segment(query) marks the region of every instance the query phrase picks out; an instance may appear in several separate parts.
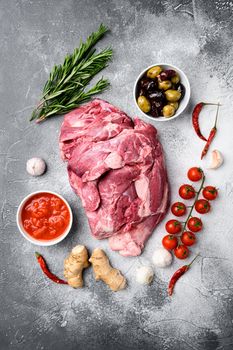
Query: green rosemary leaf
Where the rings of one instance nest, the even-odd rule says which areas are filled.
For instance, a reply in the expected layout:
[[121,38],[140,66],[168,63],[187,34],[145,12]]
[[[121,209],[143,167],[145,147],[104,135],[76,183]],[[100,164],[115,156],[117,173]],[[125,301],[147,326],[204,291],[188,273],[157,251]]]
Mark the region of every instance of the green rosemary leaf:
[[64,105],[58,103],[53,105],[53,110],[49,111],[45,110],[40,116],[37,120],[37,122],[40,122],[49,117],[53,116],[57,114],[61,115],[66,113],[77,107],[81,104],[88,101],[92,96],[107,89],[109,85],[110,85],[108,80],[101,78],[93,87],[86,92],[81,92],[75,97],[77,98],[74,97],[68,102]]
[[43,89],[43,94],[41,100],[32,113],[30,121],[31,120],[37,119],[37,122],[41,121],[51,116],[58,114],[63,114],[77,107],[82,103],[87,102],[94,95],[103,92],[109,85],[108,80],[102,78],[92,87],[85,91],[86,88],[95,75],[107,66],[112,57],[112,48],[107,48],[97,53],[94,47],[97,42],[101,39],[108,30],[108,28],[102,24],[101,24],[98,30],[90,35],[84,43],[81,40],[79,47],[75,49],[72,54],[66,55],[63,64],[54,66]]

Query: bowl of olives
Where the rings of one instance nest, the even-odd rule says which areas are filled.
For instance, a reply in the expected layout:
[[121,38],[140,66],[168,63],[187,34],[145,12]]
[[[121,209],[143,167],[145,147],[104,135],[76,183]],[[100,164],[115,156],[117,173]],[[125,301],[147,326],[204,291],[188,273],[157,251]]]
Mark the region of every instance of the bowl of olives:
[[134,100],[139,110],[149,119],[159,121],[167,121],[176,118],[184,111],[188,104],[190,99],[190,85],[187,77],[183,71],[173,65],[163,64],[158,64],[147,67],[138,77],[135,83],[134,90]]

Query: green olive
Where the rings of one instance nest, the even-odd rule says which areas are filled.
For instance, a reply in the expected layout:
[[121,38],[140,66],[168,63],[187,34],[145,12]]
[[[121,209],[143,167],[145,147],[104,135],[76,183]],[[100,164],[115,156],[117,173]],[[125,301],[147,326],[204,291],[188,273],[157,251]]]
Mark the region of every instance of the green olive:
[[180,78],[177,72],[176,75],[175,75],[171,78],[171,82],[174,84],[178,84],[180,82]]
[[144,113],[148,113],[150,111],[151,107],[151,105],[148,99],[144,96],[139,96],[137,102],[139,107]]
[[158,85],[159,89],[164,90],[170,89],[172,85],[171,81],[167,80],[163,81],[159,81]]
[[163,108],[163,116],[167,118],[168,118],[172,117],[175,113],[175,109],[174,106],[170,105],[165,105]]
[[147,77],[152,78],[152,79],[157,77],[162,71],[162,68],[159,66],[155,66],[151,68],[147,71]]
[[181,93],[179,91],[171,89],[167,90],[165,92],[166,99],[170,102],[176,102],[180,99],[181,95]]
[[177,102],[168,102],[168,105],[170,105],[174,107],[176,111],[178,109],[179,105],[179,103]]

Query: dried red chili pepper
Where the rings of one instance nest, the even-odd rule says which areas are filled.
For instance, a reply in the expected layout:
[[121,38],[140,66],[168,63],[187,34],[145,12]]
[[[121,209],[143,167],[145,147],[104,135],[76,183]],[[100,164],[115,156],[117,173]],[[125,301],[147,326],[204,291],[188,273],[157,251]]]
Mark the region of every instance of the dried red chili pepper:
[[35,252],[36,257],[39,264],[42,270],[47,277],[54,282],[60,284],[68,284],[67,282],[61,279],[52,273],[50,271],[47,265],[45,260],[42,255],[37,252]]
[[190,264],[186,265],[183,266],[176,271],[173,275],[169,283],[168,290],[168,294],[171,296],[173,294],[173,290],[175,286],[176,283],[181,276],[184,275],[185,272],[189,270],[190,267],[195,260],[199,255],[198,253],[193,260],[192,260]]
[[214,127],[211,129],[208,139],[204,148],[201,155],[201,159],[203,159],[203,157],[207,154],[209,147],[213,140],[216,134],[217,130],[217,123],[219,108],[220,105],[218,104],[216,115]]
[[209,103],[199,102],[194,108],[192,115],[192,121],[194,129],[199,138],[205,141],[207,141],[207,139],[202,135],[199,124],[199,116],[202,109],[204,105],[217,105],[213,103]]
[[199,116],[202,109],[204,105],[204,103],[203,102],[199,102],[194,108],[192,115],[192,121],[194,129],[196,133],[202,140],[207,141],[207,139],[202,135],[199,124]]

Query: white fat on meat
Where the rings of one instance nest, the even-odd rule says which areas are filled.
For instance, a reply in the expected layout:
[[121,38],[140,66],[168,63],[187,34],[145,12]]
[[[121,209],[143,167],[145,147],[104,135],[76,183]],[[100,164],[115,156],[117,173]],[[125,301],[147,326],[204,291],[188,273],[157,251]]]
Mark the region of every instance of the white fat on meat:
[[104,162],[109,169],[118,169],[122,167],[123,165],[123,160],[121,156],[116,152],[111,152],[106,158]]
[[145,176],[143,175],[142,177],[135,181],[135,187],[138,197],[141,199],[142,203],[139,209],[139,213],[138,211],[140,217],[146,217],[150,215],[151,214],[150,205],[150,198],[149,183],[149,179]]

